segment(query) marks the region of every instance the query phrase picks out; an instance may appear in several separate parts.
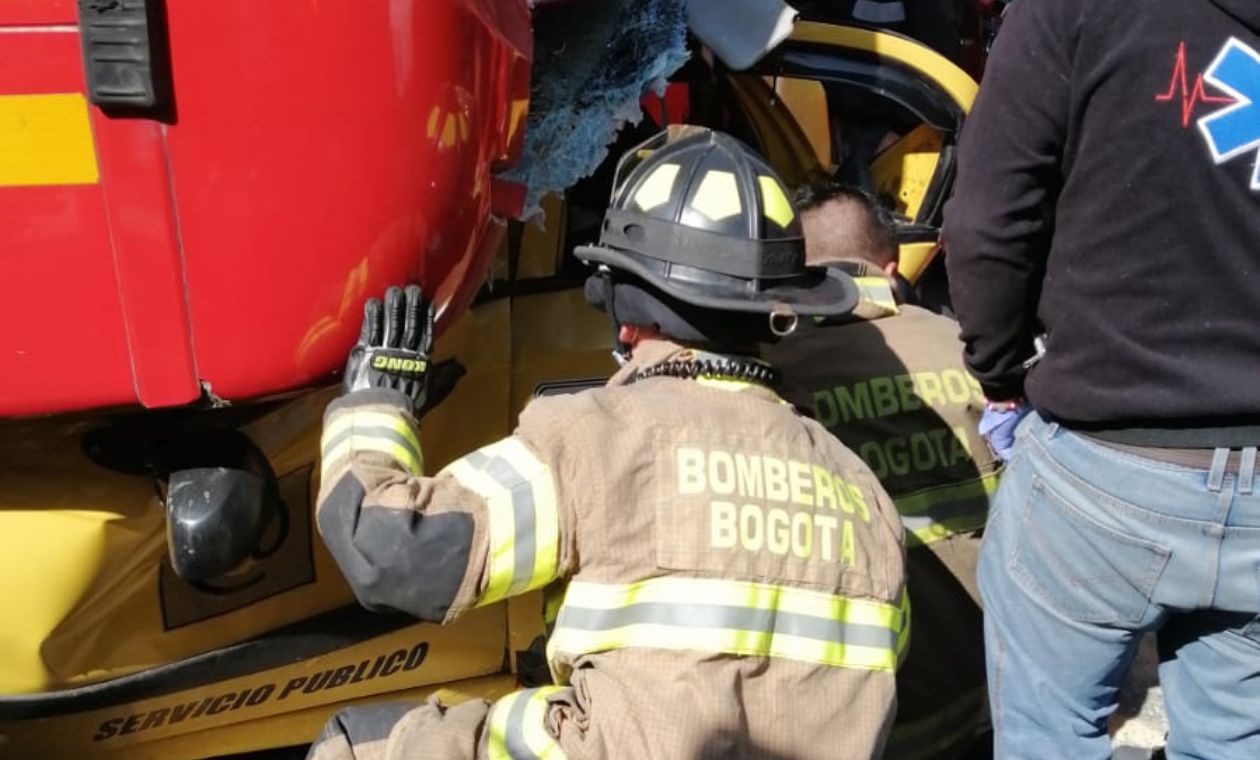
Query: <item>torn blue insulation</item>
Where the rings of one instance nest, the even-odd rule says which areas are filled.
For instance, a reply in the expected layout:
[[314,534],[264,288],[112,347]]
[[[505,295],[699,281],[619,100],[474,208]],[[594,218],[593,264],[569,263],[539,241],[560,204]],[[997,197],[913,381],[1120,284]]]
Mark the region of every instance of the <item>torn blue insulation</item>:
[[539,202],[546,193],[563,190],[594,171],[605,158],[618,130],[626,123],[637,123],[642,116],[639,100],[650,91],[663,92],[667,77],[686,61],[686,0],[590,0],[534,9],[535,55],[531,86],[531,98],[522,161],[502,177],[527,187],[523,219],[539,213]]

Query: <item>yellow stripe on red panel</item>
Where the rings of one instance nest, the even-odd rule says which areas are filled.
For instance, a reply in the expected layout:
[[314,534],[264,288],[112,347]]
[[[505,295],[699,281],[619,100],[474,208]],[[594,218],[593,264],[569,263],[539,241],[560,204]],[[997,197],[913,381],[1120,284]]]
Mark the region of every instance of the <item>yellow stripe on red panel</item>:
[[19,95],[0,96],[0,187],[58,185],[95,184],[100,180],[86,100],[80,93]]

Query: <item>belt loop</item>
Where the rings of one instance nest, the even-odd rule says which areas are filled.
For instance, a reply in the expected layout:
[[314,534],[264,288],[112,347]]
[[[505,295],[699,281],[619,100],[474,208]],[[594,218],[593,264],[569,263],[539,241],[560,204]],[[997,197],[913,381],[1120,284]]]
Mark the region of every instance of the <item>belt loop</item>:
[[1239,488],[1238,492],[1241,494],[1252,494],[1257,454],[1257,447],[1253,446],[1242,448],[1239,470]]
[[1208,477],[1207,488],[1213,492],[1221,492],[1230,452],[1229,448],[1218,448],[1214,449],[1213,456]]

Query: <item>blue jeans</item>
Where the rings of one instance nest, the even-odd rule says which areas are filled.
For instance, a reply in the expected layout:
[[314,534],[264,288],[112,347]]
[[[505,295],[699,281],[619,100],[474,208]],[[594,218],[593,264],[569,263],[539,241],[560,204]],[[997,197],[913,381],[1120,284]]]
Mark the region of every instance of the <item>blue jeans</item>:
[[978,578],[984,603],[988,677],[998,758],[1091,760],[1111,757],[1106,721],[1116,707],[1118,691],[1144,632],[1158,629],[1161,653],[1160,675],[1170,722],[1168,756],[1173,759],[1258,760],[1260,751],[1260,494],[1253,490],[1254,452],[1229,468],[1222,450],[1210,470],[1197,470],[1148,459],[1110,448],[1033,415],[1020,424],[1015,450],[992,508],[979,563]]

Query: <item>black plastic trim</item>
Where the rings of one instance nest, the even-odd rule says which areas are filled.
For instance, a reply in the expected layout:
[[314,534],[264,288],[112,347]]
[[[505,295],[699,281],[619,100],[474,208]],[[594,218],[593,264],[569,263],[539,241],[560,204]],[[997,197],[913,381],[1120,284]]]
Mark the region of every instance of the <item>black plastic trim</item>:
[[924,224],[912,223],[898,226],[896,232],[898,244],[929,242],[938,242],[940,235],[940,230],[936,227]]
[[943,223],[944,207],[956,174],[956,147],[952,144],[944,144],[940,150],[936,169],[926,191],[916,220],[916,224],[938,226]]
[[164,0],[78,0],[81,42],[89,100],[111,115],[130,115],[173,120]]
[[883,97],[900,105],[934,128],[949,132],[958,132],[963,120],[963,111],[953,98],[928,77],[893,61],[860,51],[854,51],[816,43],[802,43],[785,47],[765,72],[789,77],[813,79],[821,82],[853,86]]

